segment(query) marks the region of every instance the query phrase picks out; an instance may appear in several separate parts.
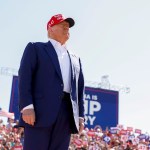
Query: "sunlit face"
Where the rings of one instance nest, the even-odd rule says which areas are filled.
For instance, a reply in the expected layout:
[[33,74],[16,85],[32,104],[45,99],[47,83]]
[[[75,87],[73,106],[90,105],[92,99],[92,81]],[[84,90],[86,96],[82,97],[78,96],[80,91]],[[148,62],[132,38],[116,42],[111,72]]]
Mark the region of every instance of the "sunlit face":
[[55,24],[52,28],[51,26],[51,32],[54,39],[63,44],[69,39],[69,23],[65,21],[64,21],[60,23],[56,25]]

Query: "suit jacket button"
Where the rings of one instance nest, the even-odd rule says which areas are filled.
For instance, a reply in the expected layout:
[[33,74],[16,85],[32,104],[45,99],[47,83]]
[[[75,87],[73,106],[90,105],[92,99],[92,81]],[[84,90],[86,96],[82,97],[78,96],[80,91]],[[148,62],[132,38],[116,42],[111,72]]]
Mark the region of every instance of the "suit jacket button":
[[60,85],[63,87],[63,84]]

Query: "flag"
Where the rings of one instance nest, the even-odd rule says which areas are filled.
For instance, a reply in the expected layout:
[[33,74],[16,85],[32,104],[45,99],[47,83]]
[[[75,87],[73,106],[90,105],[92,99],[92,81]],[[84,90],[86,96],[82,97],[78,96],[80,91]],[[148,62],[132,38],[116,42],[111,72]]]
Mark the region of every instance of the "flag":
[[133,127],[127,127],[127,131],[133,131]]
[[122,129],[120,132],[121,135],[127,135],[127,130]]
[[75,145],[80,146],[82,145],[82,140],[80,139],[75,139],[74,142]]
[[123,125],[118,124],[117,127],[120,129],[124,129]]
[[135,129],[135,133],[141,134],[141,130],[139,129]]
[[14,119],[14,113],[11,113],[6,111],[1,108],[0,109],[0,116],[5,117],[7,117],[11,119]]

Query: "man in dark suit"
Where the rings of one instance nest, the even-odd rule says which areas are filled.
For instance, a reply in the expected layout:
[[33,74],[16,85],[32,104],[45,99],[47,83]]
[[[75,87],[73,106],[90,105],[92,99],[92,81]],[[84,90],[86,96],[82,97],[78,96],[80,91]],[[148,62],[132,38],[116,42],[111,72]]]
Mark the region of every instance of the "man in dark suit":
[[35,42],[37,43],[29,43],[26,47],[21,60],[19,72],[19,106],[21,113],[19,124],[25,128],[24,150],[67,150],[69,145],[70,137],[71,133],[81,133],[84,128],[84,106],[83,102],[84,86],[84,80],[81,65],[80,58],[68,51],[65,45],[66,42],[69,38],[69,30],[75,23],[72,18],[65,18],[63,15],[59,14],[52,17],[47,24],[47,28],[49,40],[47,43]]

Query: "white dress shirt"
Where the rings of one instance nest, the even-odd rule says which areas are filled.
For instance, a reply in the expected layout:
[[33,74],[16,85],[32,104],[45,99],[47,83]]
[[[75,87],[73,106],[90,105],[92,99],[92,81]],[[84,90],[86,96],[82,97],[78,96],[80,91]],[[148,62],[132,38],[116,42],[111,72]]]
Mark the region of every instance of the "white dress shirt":
[[[71,87],[71,70],[70,59],[65,45],[62,45],[57,41],[53,39],[49,39],[55,50],[57,54],[59,63],[62,76],[64,87],[63,91],[69,93],[70,93]],[[23,110],[28,109],[34,108],[33,104],[31,104],[23,108]]]
[[64,85],[64,87],[63,91],[64,91],[68,93],[70,93],[71,85],[71,70],[70,59],[65,45],[62,45],[57,41],[53,39],[49,39],[53,46],[57,54],[60,66],[62,76]]

